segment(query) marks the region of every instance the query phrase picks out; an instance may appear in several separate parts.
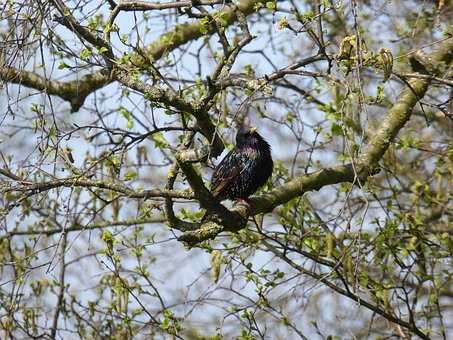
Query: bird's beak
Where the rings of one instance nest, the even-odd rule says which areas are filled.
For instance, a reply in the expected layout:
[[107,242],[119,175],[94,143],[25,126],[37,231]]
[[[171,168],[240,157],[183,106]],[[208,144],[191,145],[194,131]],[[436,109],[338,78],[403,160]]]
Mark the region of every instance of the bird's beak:
[[256,127],[252,127],[251,129],[250,127],[250,133],[254,133],[258,130],[257,129]]

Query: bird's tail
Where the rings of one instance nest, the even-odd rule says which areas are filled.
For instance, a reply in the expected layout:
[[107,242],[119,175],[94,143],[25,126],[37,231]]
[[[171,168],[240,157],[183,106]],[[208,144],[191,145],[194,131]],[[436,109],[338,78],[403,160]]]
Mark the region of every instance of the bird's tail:
[[[209,219],[209,218],[213,215],[209,213],[210,212],[206,210],[200,221],[201,225],[202,224],[208,221]],[[213,198],[216,200],[218,200],[218,194],[217,196],[216,192],[212,192]]]

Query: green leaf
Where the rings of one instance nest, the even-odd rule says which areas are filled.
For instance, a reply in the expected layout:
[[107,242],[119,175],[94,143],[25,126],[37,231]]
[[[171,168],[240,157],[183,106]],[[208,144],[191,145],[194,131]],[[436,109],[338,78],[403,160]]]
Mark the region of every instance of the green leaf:
[[219,279],[222,261],[222,259],[223,257],[221,252],[217,250],[214,250],[211,254],[211,270],[213,278],[215,283],[217,283],[218,279]]
[[209,31],[210,23],[210,19],[207,17],[203,17],[205,18],[200,19],[200,32],[204,35],[208,33]]
[[59,63],[58,68],[58,69],[62,70],[63,69],[70,68],[70,66],[64,62],[63,61]]
[[159,132],[152,135],[152,139],[155,143],[158,148],[163,148],[168,146],[168,142],[166,141],[164,136],[163,136],[162,132]]
[[342,126],[336,123],[333,123],[331,127],[331,131],[332,135],[340,136],[343,135],[343,130]]
[[85,60],[90,59],[88,58],[92,56],[92,52],[91,49],[86,48],[82,50],[80,54],[80,58]]
[[270,10],[271,11],[275,11],[276,9],[276,1],[270,1],[266,2],[266,8]]
[[130,181],[136,179],[138,176],[137,172],[131,171],[127,172],[124,176],[124,180],[126,181]]
[[278,28],[281,29],[287,28],[289,25],[288,21],[285,16],[284,18],[280,19],[279,23],[278,24]]
[[121,107],[119,108],[119,112],[127,121],[127,127],[128,129],[132,129],[134,125],[134,123],[132,115],[130,111],[123,107]]
[[228,19],[230,15],[230,14],[226,12],[224,13],[220,13],[222,14],[218,17],[218,21],[222,27],[227,27],[228,25]]
[[107,52],[109,50],[105,47],[102,47],[98,49],[98,52],[101,54],[103,54]]
[[377,90],[376,99],[376,103],[381,103],[384,99],[385,98],[384,87],[382,85],[378,85]]

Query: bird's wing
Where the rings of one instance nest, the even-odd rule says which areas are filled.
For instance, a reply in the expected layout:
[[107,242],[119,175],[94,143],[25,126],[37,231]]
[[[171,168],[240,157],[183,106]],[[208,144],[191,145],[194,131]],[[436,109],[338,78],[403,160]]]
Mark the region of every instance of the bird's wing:
[[231,186],[234,181],[241,173],[244,169],[244,164],[241,159],[234,151],[230,151],[230,152],[221,162],[214,171],[211,182],[211,192],[215,198],[223,196],[221,194]]

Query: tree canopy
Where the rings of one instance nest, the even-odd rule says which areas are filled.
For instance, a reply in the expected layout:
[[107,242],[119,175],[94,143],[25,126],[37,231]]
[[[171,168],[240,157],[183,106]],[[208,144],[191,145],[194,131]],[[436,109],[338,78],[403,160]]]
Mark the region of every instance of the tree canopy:
[[[453,128],[453,5],[450,0],[340,1],[181,0],[173,1],[106,0],[6,0],[1,4],[0,95],[0,338],[100,339],[165,338],[192,339],[314,339],[397,338],[447,339],[453,337],[453,226],[452,222]],[[275,166],[271,180],[246,202],[216,201],[208,189],[213,168],[234,145],[236,131],[245,122],[253,124],[271,146]],[[202,220],[207,210],[211,218]]]

